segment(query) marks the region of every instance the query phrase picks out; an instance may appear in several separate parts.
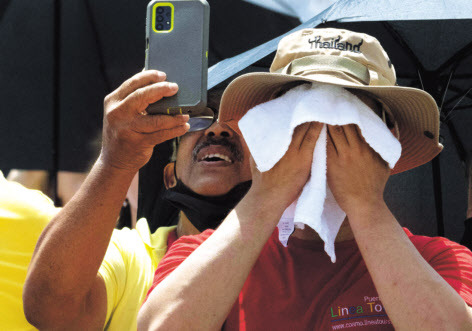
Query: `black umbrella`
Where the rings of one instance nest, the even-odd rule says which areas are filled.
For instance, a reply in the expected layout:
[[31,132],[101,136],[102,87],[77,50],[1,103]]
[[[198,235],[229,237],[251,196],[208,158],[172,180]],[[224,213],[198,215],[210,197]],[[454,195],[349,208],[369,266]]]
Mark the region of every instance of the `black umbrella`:
[[[104,0],[77,0],[73,1],[45,0],[40,4],[19,0],[0,2],[0,95],[2,101],[0,127],[2,134],[0,141],[0,170],[8,168],[82,170],[87,168],[88,160],[93,158],[93,148],[88,147],[92,136],[97,135],[101,125],[103,97],[131,75],[141,70],[144,60],[144,16],[147,1],[114,1],[112,6]],[[417,60],[395,59],[401,83],[425,88],[437,99],[442,111],[443,126],[441,132],[446,147],[441,157],[442,190],[444,194],[446,210],[446,225],[454,225],[454,233],[460,232],[462,226],[456,226],[465,211],[466,197],[466,185],[460,163],[470,151],[470,98],[469,53],[470,11],[465,1],[419,1],[407,0],[395,3],[385,0],[346,0],[338,2],[303,25],[311,28],[321,23],[346,25],[352,22],[365,22],[350,28],[371,33],[387,45],[398,33],[402,37],[409,24],[413,24],[411,31],[424,38],[417,41],[403,40],[423,65],[415,68]],[[212,1],[210,56],[213,63],[260,44],[296,26],[296,20],[270,12],[237,0]],[[405,200],[389,199],[394,211],[422,204],[415,216],[422,219],[434,218],[434,206],[441,206],[432,197],[433,190],[429,164],[391,179],[387,193],[401,190]],[[209,71],[209,88],[216,85],[254,62],[267,66],[280,38],[277,38],[237,57],[221,62]],[[141,192],[151,192],[144,201],[140,200],[140,214],[155,220],[154,215],[161,215],[155,200],[156,190],[160,190],[162,168],[156,169],[150,165],[143,170],[145,180]],[[164,145],[158,158],[157,152],[153,158],[165,165],[173,149],[171,145]],[[421,190],[412,190],[411,195],[405,194],[406,183],[417,183]],[[425,226],[420,232],[431,234],[430,226]],[[425,63],[423,59],[428,53],[433,62]],[[395,50],[386,45],[387,51],[394,57]],[[403,76],[403,62],[410,72]],[[392,47],[401,49],[403,45],[392,42]],[[435,33],[424,32],[426,28],[435,28]],[[423,199],[407,199],[421,194]],[[451,57],[450,51],[459,55]]]
[[[54,174],[59,170],[76,171],[87,171],[98,152],[103,108],[103,98],[128,78],[143,69],[144,65],[146,6],[150,0],[117,0],[112,2],[103,0],[76,0],[72,1],[46,0],[37,2],[2,0],[0,4],[0,97],[1,102],[0,123],[0,169],[6,170],[11,168],[48,170]],[[277,36],[296,26],[299,20],[268,11],[238,0],[215,1],[209,0],[211,6],[210,31],[210,63],[214,63],[258,45],[266,40]],[[156,156],[161,165],[149,171],[143,190],[152,192],[162,186],[161,172],[163,164],[168,162],[173,147],[168,143],[159,147]],[[154,202],[141,204],[140,215],[150,215]]]
[[[465,175],[466,171],[467,150],[472,150],[472,133],[468,128],[472,123],[472,93],[469,93],[472,87],[472,39],[469,35],[472,31],[472,20],[449,20],[423,21],[408,21],[358,22],[349,23],[327,22],[317,27],[335,27],[364,32],[376,36],[384,47],[393,63],[398,63],[397,72],[399,84],[423,89],[432,95],[440,108],[442,142],[447,149],[454,148],[462,162]],[[433,179],[438,235],[444,236],[444,219],[442,186],[448,187],[448,183],[441,183],[441,153],[432,162]],[[448,130],[448,140],[443,139]]]
[[[444,235],[444,215],[452,228],[457,228],[458,220],[462,220],[465,214],[467,183],[464,177],[465,162],[472,149],[472,134],[469,129],[472,119],[470,112],[472,104],[472,14],[467,1],[415,1],[409,0],[393,2],[386,0],[341,0],[295,29],[307,27],[338,27],[366,33],[377,37],[396,66],[399,84],[421,88],[429,92],[436,100],[441,110],[441,119],[443,124],[441,130],[445,151],[432,162],[433,182],[425,177],[430,164],[401,175],[393,176],[387,188],[387,199],[393,210],[404,220],[403,224],[415,224],[418,229],[418,220],[422,220],[423,228],[419,231],[426,234],[432,234],[430,224],[434,217],[437,219],[437,234]],[[210,69],[209,87],[214,86],[257,60],[272,53],[283,35],[238,56],[221,62]],[[417,210],[421,211],[414,220],[406,217],[408,203],[414,203]],[[446,191],[447,215],[443,211],[443,191]],[[394,191],[402,191],[402,199],[394,198]],[[452,237],[459,238],[458,231],[450,231],[456,234]],[[424,204],[423,208],[417,208],[419,204]],[[409,190],[415,194],[407,194]],[[435,215],[430,213],[435,209]]]
[[[10,1],[0,1],[0,97],[2,101],[0,127],[2,134],[0,141],[0,169],[14,168],[52,170],[54,161],[52,155],[53,145],[57,144],[57,168],[61,170],[81,171],[87,168],[93,156],[87,143],[98,135],[101,127],[103,98],[132,75],[142,70],[144,63],[146,6],[150,0],[117,0],[112,3],[104,0],[77,0],[71,1],[49,0],[32,3],[24,0]],[[237,0],[211,1],[211,25],[210,62],[214,63],[253,47],[288,30],[298,24],[296,19],[286,17]],[[251,37],[240,38],[240,34]],[[270,27],[269,33],[264,27]]]

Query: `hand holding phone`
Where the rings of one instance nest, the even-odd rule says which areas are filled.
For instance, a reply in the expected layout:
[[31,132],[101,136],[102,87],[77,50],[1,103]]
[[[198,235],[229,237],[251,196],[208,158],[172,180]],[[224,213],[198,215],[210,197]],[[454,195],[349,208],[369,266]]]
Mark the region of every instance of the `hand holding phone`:
[[206,106],[207,91],[208,51],[209,17],[209,4],[204,0],[176,0],[168,1],[154,0],[148,3],[146,25],[146,52],[145,69],[156,69],[166,73],[168,81],[177,83],[179,87],[178,93],[171,97],[165,98],[149,106],[146,110],[149,114],[188,114],[192,117],[205,117],[213,122],[213,111]]

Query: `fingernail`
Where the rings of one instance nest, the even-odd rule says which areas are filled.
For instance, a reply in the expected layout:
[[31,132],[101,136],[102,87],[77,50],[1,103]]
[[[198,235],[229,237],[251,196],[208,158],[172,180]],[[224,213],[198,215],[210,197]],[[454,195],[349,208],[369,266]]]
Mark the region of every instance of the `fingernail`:
[[169,83],[169,88],[172,89],[177,89],[178,87],[179,86],[175,83]]
[[161,79],[165,79],[166,77],[166,73],[161,71],[157,71],[158,78]]

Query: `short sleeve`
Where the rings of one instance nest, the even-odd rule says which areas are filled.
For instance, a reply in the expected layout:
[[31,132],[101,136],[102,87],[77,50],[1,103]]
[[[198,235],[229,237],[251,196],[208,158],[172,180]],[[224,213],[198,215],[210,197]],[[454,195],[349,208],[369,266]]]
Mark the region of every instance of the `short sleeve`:
[[103,261],[99,269],[98,273],[104,281],[106,289],[107,299],[107,308],[106,321],[109,321],[111,315],[123,294],[126,284],[126,275],[127,273],[125,261],[123,259],[122,252],[118,245],[118,235],[117,230],[114,230],[110,243]]
[[[140,220],[137,225],[136,229],[125,228],[120,230],[114,230],[111,240],[103,261],[98,272],[100,277],[104,280],[107,297],[107,310],[104,328],[111,331],[118,330],[137,330],[137,315],[140,307],[152,283],[155,270],[157,266],[157,251],[164,249],[164,247],[158,246],[155,247],[150,245],[150,237],[149,228],[146,221]],[[154,238],[157,242],[166,244],[169,229],[166,231],[160,231],[158,238]]]
[[43,230],[60,209],[54,207],[53,203],[49,198],[39,191],[28,189],[20,184],[6,180],[0,171],[0,305],[1,309],[0,320],[0,329],[5,330],[15,330],[32,329],[24,316],[23,309],[22,291],[26,277],[28,266],[30,262],[38,239]]
[[439,237],[432,238],[416,236],[411,239],[420,253],[425,259],[457,292],[469,306],[472,306],[472,252],[467,248],[445,238]]
[[198,235],[188,236],[184,236],[179,239],[173,244],[159,264],[154,275],[153,283],[147,294],[145,301],[146,301],[153,289],[172,272],[194,251],[215,231],[213,230],[207,230]]

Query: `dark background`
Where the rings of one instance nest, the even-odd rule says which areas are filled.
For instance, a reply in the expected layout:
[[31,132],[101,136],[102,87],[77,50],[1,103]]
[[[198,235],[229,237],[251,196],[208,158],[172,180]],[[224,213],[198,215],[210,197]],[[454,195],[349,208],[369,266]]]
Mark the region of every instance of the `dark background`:
[[[97,155],[102,117],[103,98],[129,77],[142,70],[144,63],[145,12],[148,1],[138,0],[131,1],[78,0],[62,1],[59,16],[53,0],[32,1],[18,0],[12,1],[0,0],[0,169],[7,173],[9,168],[86,171]],[[256,46],[299,25],[298,19],[283,16],[237,0],[211,1],[210,65]],[[392,177],[387,185],[386,200],[401,224],[420,234],[436,235],[436,216],[431,163]],[[440,159],[445,226],[445,236],[457,241],[461,238],[467,203],[467,185],[465,170],[446,126],[442,125],[441,132],[445,148]],[[469,109],[454,112],[457,129],[469,156],[471,149],[471,135],[472,117]],[[163,153],[158,166],[153,168],[155,183],[159,186],[161,166],[168,160],[171,151],[168,146],[161,146]],[[270,66],[270,56],[256,64],[260,66]],[[149,222],[157,226],[160,221],[154,219]],[[394,63],[400,69],[403,63]],[[59,161],[54,163],[54,154]]]

